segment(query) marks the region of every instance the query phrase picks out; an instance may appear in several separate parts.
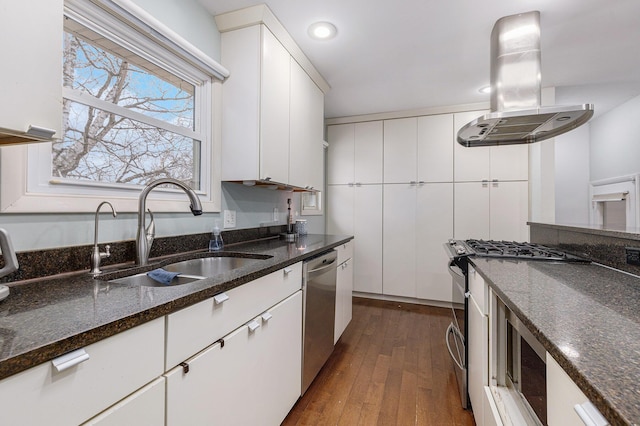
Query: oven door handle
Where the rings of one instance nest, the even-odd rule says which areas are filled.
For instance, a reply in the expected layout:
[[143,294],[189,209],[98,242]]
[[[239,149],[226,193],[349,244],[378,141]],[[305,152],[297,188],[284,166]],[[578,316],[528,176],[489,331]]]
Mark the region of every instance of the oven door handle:
[[[449,334],[454,334],[454,339],[458,338],[464,345],[464,338],[459,330],[455,327],[453,323],[450,323],[445,334],[445,339],[448,351],[451,357],[460,370],[464,370],[466,368],[463,366],[464,360],[459,360],[454,354],[452,350],[451,346],[449,342]],[[458,350],[458,356],[461,354]]]
[[465,277],[463,272],[462,269],[452,262],[448,263],[448,268],[451,275],[454,279],[464,281]]

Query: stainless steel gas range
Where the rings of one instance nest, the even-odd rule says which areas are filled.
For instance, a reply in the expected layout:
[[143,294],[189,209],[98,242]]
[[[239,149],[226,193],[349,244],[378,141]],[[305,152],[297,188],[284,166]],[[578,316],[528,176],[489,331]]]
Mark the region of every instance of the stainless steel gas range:
[[453,279],[452,294],[452,321],[446,332],[446,341],[449,352],[456,366],[456,373],[463,409],[471,408],[467,390],[468,376],[467,372],[468,354],[466,343],[468,339],[468,312],[469,282],[468,278],[469,268],[469,258],[478,257],[488,257],[532,261],[579,262],[588,262],[588,260],[551,248],[537,244],[522,242],[481,240],[471,239],[467,240],[450,240],[443,245],[449,257],[448,269]]

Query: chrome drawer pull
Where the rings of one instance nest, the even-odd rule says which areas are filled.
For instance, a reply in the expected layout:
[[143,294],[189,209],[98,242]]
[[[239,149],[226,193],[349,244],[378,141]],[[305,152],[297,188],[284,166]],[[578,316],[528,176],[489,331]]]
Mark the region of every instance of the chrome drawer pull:
[[214,301],[216,305],[224,303],[225,301],[229,299],[229,295],[228,297],[225,293],[221,293],[219,294],[214,296]]
[[52,360],[52,363],[57,372],[61,372],[67,369],[83,362],[89,359],[89,355],[83,348],[68,353]]
[[260,325],[257,321],[253,320],[247,324],[250,333],[251,333],[255,332],[260,326]]

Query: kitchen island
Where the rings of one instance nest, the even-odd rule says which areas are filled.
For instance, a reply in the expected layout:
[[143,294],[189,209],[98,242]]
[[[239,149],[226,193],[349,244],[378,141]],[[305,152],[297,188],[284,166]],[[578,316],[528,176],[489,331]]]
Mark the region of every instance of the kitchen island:
[[640,304],[640,277],[594,263],[590,264],[508,260],[476,257],[471,259],[473,266],[495,293],[516,315],[612,425],[640,423]]

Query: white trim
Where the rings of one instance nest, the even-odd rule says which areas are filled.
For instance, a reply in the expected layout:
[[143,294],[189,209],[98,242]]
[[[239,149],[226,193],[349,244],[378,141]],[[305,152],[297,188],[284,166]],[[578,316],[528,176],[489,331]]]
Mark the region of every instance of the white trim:
[[[100,5],[108,11],[133,26],[140,31],[161,44],[170,47],[172,51],[180,56],[186,61],[196,66],[208,74],[214,76],[218,79],[223,80],[229,76],[229,71],[224,67],[204,53],[199,49],[176,33],[136,4],[130,0],[91,0],[95,3]],[[77,6],[87,1],[85,0],[66,0],[65,2]]]
[[636,174],[598,180],[590,182],[589,189],[589,193],[590,207],[589,211],[590,219],[590,225],[603,226],[604,202],[617,200],[625,202],[626,224],[626,229],[634,229],[640,225],[640,174]]
[[[80,183],[68,184],[61,180],[51,179],[51,143],[0,147],[0,211],[8,213],[57,213],[94,212],[97,204],[107,197],[118,212],[137,212],[139,187],[124,190],[107,185],[88,185]],[[200,169],[201,190],[207,195],[200,196],[204,212],[219,212],[221,207],[220,169],[221,165],[221,81],[208,67],[192,68],[192,60],[185,64],[163,53],[159,53],[159,57],[152,60],[187,81],[202,78],[194,84],[202,86],[200,90],[196,87],[196,101],[203,117],[209,117],[210,126],[204,128],[196,116],[195,131],[183,128],[172,128],[170,124],[168,130],[202,141],[200,156],[209,160]],[[65,14],[92,29],[96,28],[96,22],[101,22],[123,30],[126,38],[130,35],[133,42],[141,41],[140,48],[120,37],[115,38],[122,41],[125,47],[147,59],[146,44],[151,44],[128,26],[131,22],[121,22],[107,13],[101,13],[92,2],[77,0],[65,0]],[[189,203],[186,197],[173,191],[156,188],[150,195],[148,207],[157,212],[177,212],[188,211]],[[156,20],[152,18],[145,28],[156,37],[149,37],[161,44],[168,39],[158,36],[151,26]],[[91,19],[85,18],[71,10],[68,6],[87,12]],[[110,0],[97,0],[108,9],[114,2]],[[41,185],[56,189],[52,192],[42,192]],[[30,175],[30,167],[39,172],[40,176]],[[149,51],[152,55],[160,51],[154,47]],[[131,19],[130,15],[120,15],[122,19]],[[167,128],[167,123],[163,122],[158,127]],[[141,26],[140,18],[136,18],[136,25]],[[174,39],[172,45],[182,48]],[[130,110],[125,116],[133,118]],[[116,0],[125,5],[131,2]],[[146,123],[151,118],[143,115]],[[62,33],[58,33],[59,39],[62,43]],[[112,104],[104,109],[112,110]],[[72,93],[69,98],[78,97]],[[194,76],[184,78],[185,74]],[[85,191],[77,191],[83,187]],[[104,36],[105,31],[99,31]],[[47,34],[53,37],[57,34]]]

